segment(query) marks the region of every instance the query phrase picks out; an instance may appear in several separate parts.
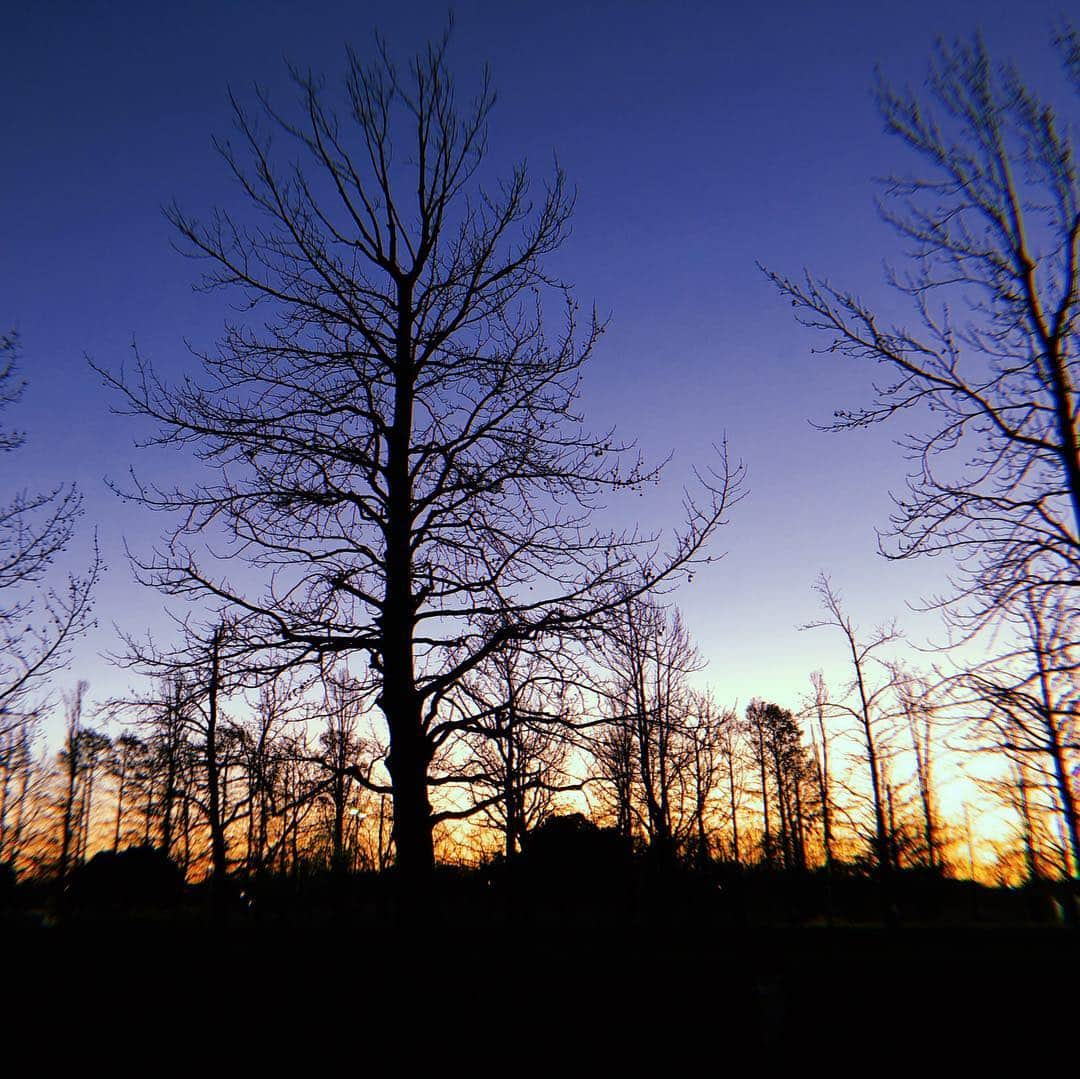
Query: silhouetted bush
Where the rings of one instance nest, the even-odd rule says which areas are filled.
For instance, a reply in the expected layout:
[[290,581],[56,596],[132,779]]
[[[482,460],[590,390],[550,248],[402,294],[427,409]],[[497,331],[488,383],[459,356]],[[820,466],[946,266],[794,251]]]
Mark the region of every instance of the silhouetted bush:
[[74,905],[90,909],[133,907],[167,907],[177,903],[182,893],[184,884],[180,869],[160,850],[147,845],[116,852],[99,852],[86,864],[77,868],[72,876],[70,898]]
[[604,877],[609,871],[623,872],[629,868],[634,858],[631,843],[612,829],[600,828],[582,814],[574,813],[549,818],[527,836],[524,845],[524,859],[530,867],[556,876],[588,879]]
[[567,917],[575,910],[590,917],[601,912],[616,917],[622,912],[629,913],[635,887],[633,849],[629,841],[612,829],[599,828],[580,813],[550,817],[526,837],[518,864],[521,874],[520,883],[527,886],[530,902],[557,908]]

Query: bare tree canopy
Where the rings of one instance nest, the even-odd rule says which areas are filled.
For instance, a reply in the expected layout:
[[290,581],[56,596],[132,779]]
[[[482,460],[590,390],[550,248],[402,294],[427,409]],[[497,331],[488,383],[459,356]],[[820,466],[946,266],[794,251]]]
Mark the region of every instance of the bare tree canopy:
[[[81,576],[69,575],[65,587],[51,589],[47,580],[51,567],[70,545],[81,510],[81,497],[74,485],[61,484],[45,492],[20,491],[0,507],[0,736],[24,722],[43,707],[41,695],[49,678],[67,663],[67,647],[92,621],[91,594],[102,567],[95,547],[89,569]],[[13,335],[0,335],[0,410],[20,400],[25,384],[18,376],[18,339]],[[16,430],[0,431],[0,454],[22,447],[25,437]]]
[[[833,701],[824,706],[832,715],[845,715],[854,720],[860,730],[868,772],[874,823],[874,856],[883,885],[883,898],[888,906],[888,881],[891,859],[890,830],[887,817],[887,785],[885,774],[887,753],[880,728],[885,714],[885,704],[894,689],[896,672],[883,657],[882,652],[901,637],[894,623],[879,626],[868,633],[861,632],[844,608],[841,597],[826,574],[822,573],[814,585],[825,614],[802,628],[827,628],[839,630],[843,637],[851,666],[851,679],[848,696],[851,702]],[[875,667],[886,673],[887,677],[874,679]]]
[[1037,594],[1029,594],[1004,614],[1007,622],[1017,629],[1015,650],[990,658],[955,677],[963,702],[976,713],[977,745],[1003,754],[1017,765],[1024,784],[1030,778],[1050,792],[1064,828],[1065,872],[1075,880],[1080,880],[1080,800],[1077,793],[1077,778],[1080,774],[1080,719],[1075,605],[1061,591],[1044,590]]
[[[128,494],[151,507],[179,515],[165,548],[137,565],[142,579],[174,595],[209,599],[231,611],[246,655],[271,647],[293,664],[354,652],[367,654],[389,730],[397,859],[404,872],[426,873],[433,860],[428,771],[443,732],[439,709],[463,679],[509,641],[580,631],[600,610],[669,579],[699,558],[737,493],[742,471],[722,456],[701,503],[687,499],[687,526],[664,554],[653,539],[598,530],[589,522],[605,493],[636,488],[657,477],[609,433],[590,435],[576,410],[582,371],[603,328],[594,316],[583,318],[569,288],[543,265],[566,238],[573,200],[559,168],[537,194],[522,164],[501,182],[480,184],[494,95],[486,77],[469,106],[458,105],[442,39],[399,71],[383,46],[371,67],[349,52],[343,117],[332,109],[319,79],[294,69],[301,108],[293,120],[259,94],[258,117],[233,98],[236,139],[215,144],[246,196],[251,218],[219,210],[204,224],[173,206],[166,213],[191,253],[209,263],[204,285],[242,295],[253,318],[228,327],[217,352],[203,357],[203,378],[167,386],[141,358],[133,375],[102,373],[129,412],[157,420],[156,444],[187,445],[217,473],[217,481],[171,491],[139,484]],[[267,589],[258,596],[232,583],[198,552],[207,534],[227,537],[228,550],[267,572]],[[284,162],[270,132],[291,144],[301,160]]]
[[[1014,68],[994,66],[980,38],[950,46],[939,42],[924,100],[879,81],[877,101],[887,131],[907,144],[929,168],[922,175],[888,179],[881,213],[906,243],[910,261],[905,272],[890,272],[890,281],[912,304],[921,329],[888,325],[858,297],[808,273],[801,281],[766,271],[803,321],[829,340],[823,350],[882,365],[888,373],[871,406],[835,412],[832,430],[863,427],[917,408],[931,411],[930,423],[904,441],[913,468],[906,492],[898,498],[883,552],[894,558],[950,552],[961,568],[950,610],[964,625],[978,624],[1015,593],[1057,582],[1074,585],[1080,580],[1080,487],[1076,333],[1080,190],[1068,116],[1063,117],[1024,85]],[[1075,72],[1075,37],[1064,39],[1066,66]]]

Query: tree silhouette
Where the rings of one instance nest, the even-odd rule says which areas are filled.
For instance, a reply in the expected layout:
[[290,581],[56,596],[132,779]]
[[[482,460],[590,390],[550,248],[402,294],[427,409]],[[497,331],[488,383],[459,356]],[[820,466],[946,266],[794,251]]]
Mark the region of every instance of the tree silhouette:
[[914,760],[914,775],[922,824],[921,828],[926,865],[932,870],[941,870],[944,864],[943,844],[936,781],[936,727],[938,723],[937,712],[930,685],[925,678],[896,665],[892,670],[899,710],[910,739]]
[[[701,504],[687,499],[687,526],[664,555],[653,538],[597,530],[589,523],[605,492],[634,489],[657,475],[636,461],[626,468],[613,434],[589,435],[576,411],[581,374],[603,327],[594,317],[583,320],[569,289],[543,265],[566,237],[573,200],[560,169],[537,197],[521,164],[502,183],[479,184],[493,94],[486,77],[470,106],[459,109],[442,39],[399,72],[384,47],[371,67],[350,51],[345,85],[348,117],[338,117],[315,76],[293,70],[302,105],[294,122],[259,94],[261,122],[233,98],[237,140],[216,143],[254,213],[250,220],[220,209],[205,225],[173,206],[167,215],[192,252],[210,265],[204,284],[235,291],[260,318],[228,327],[216,353],[202,357],[204,378],[166,386],[141,358],[132,378],[100,372],[121,396],[123,409],[158,421],[153,443],[188,445],[218,473],[216,482],[168,491],[138,483],[129,494],[145,505],[180,515],[164,550],[137,564],[141,579],[175,595],[211,600],[237,620],[233,651],[251,660],[264,648],[290,666],[358,652],[369,659],[388,733],[396,859],[404,879],[422,882],[434,864],[431,770],[447,730],[447,705],[468,675],[510,642],[576,632],[628,593],[668,581],[699,557],[735,497],[741,475],[722,452]],[[244,589],[199,557],[195,544],[215,533],[267,575],[265,592]],[[286,138],[310,166],[282,164],[261,121]]]
[[560,794],[580,790],[583,784],[568,771],[573,739],[580,725],[577,706],[561,656],[512,642],[476,671],[465,687],[470,710],[468,726],[464,729],[466,754],[462,778],[471,787],[481,818],[501,832],[503,853],[508,860],[521,850],[525,836],[554,812]]
[[818,799],[812,794],[816,781],[810,756],[802,743],[802,731],[793,713],[773,703],[755,699],[747,706],[745,727],[749,736],[751,752],[760,779],[764,828],[763,845],[766,863],[772,865],[774,857],[773,837],[769,829],[770,785],[774,795],[772,802],[779,820],[779,844],[784,870],[805,870],[807,866],[807,823],[813,818]]
[[[45,492],[18,491],[8,503],[0,505],[0,735],[31,721],[45,707],[41,695],[49,679],[66,665],[68,645],[92,624],[92,592],[102,568],[95,541],[91,563],[83,576],[69,575],[65,587],[55,590],[45,582],[56,559],[69,547],[81,509],[81,497],[74,485],[61,484]],[[26,385],[18,375],[19,340],[13,335],[0,335],[0,411],[19,400]],[[0,455],[22,447],[25,437],[16,430],[0,430]]]
[[980,38],[948,46],[939,42],[922,99],[879,82],[877,100],[887,131],[907,144],[929,168],[920,177],[892,177],[886,184],[882,215],[905,241],[911,264],[905,272],[890,272],[890,282],[912,305],[922,330],[888,324],[855,295],[807,273],[802,281],[766,271],[803,323],[822,333],[828,343],[822,349],[887,369],[870,406],[836,411],[831,430],[859,428],[918,410],[930,410],[930,423],[905,439],[907,453],[914,466],[891,520],[891,537],[882,551],[894,559],[949,551],[958,560],[959,572],[946,611],[965,628],[982,625],[1014,594],[1052,582],[1076,583],[1080,569],[1080,476],[1076,328],[1080,231],[1080,185],[1068,125],[1008,67],[995,69]]
[[139,759],[145,752],[145,747],[136,736],[130,733],[123,733],[114,740],[112,752],[107,763],[110,774],[115,782],[114,790],[115,806],[112,851],[118,853],[124,835],[125,811],[131,808],[126,799],[135,785]]
[[[840,630],[851,665],[851,681],[847,698],[826,704],[829,715],[848,717],[855,722],[860,734],[869,781],[871,806],[873,814],[873,860],[882,888],[882,900],[886,921],[893,917],[891,878],[894,865],[892,834],[889,817],[890,799],[887,771],[889,760],[883,724],[889,718],[888,704],[895,687],[895,670],[882,655],[882,650],[901,637],[894,624],[882,625],[864,636],[843,608],[842,600],[826,574],[822,573],[814,586],[825,611],[824,617],[802,628],[827,628]],[[884,672],[885,677],[874,678],[875,669]]]
[[731,836],[730,849],[731,861],[738,865],[742,863],[739,833],[739,812],[745,792],[745,785],[743,780],[745,753],[744,729],[733,712],[726,716],[718,737],[718,748],[727,804],[726,809]]
[[770,810],[769,787],[767,778],[768,762],[768,736],[769,716],[771,711],[781,712],[780,706],[755,698],[747,706],[745,720],[745,728],[748,738],[751,757],[756,768],[760,786],[760,792],[762,816],[762,853],[765,864],[772,869],[774,860],[772,832],[770,825]]
[[1066,589],[1021,596],[1005,613],[1006,620],[1018,630],[1016,650],[971,667],[956,679],[969,705],[986,706],[976,725],[979,743],[1002,753],[1017,765],[1021,787],[1017,793],[1026,817],[1031,789],[1044,789],[1063,826],[1065,874],[1080,883],[1080,791],[1076,780],[1080,769],[1080,695],[1077,688],[1077,673],[1080,669],[1074,612]]
[[82,722],[84,699],[89,684],[82,680],[65,699],[65,741],[59,756],[61,772],[61,789],[58,808],[60,844],[56,878],[61,891],[66,887],[72,867],[79,861],[82,808],[85,792],[86,753],[84,748],[86,732]]
[[350,843],[350,826],[360,813],[354,788],[358,786],[368,790],[376,786],[371,779],[372,763],[384,755],[368,745],[361,731],[360,724],[369,702],[370,695],[362,683],[350,677],[347,670],[324,672],[322,680],[325,700],[320,710],[324,715],[325,728],[319,735],[319,763],[330,777],[320,784],[319,800],[330,809],[330,866],[337,874],[355,862],[355,848]]
[[719,773],[712,754],[718,752],[718,727],[722,719],[707,700],[690,689],[688,677],[701,668],[703,662],[677,610],[672,614],[652,599],[634,599],[623,603],[606,624],[603,657],[610,674],[606,695],[609,717],[600,728],[593,754],[620,832],[639,824],[659,861],[672,861],[691,840],[700,839],[703,816]]
[[815,725],[812,729],[812,748],[821,814],[823,851],[826,873],[831,877],[833,865],[833,845],[834,814],[829,752],[830,748],[830,739],[826,724],[830,704],[829,691],[822,671],[818,670],[811,673],[810,678],[813,694],[808,700],[803,715],[809,717]]
[[0,734],[0,865],[8,866],[13,873],[24,864],[24,853],[37,837],[37,825],[42,817],[43,791],[47,775],[35,755],[35,747],[40,735],[40,727],[34,723],[21,723]]

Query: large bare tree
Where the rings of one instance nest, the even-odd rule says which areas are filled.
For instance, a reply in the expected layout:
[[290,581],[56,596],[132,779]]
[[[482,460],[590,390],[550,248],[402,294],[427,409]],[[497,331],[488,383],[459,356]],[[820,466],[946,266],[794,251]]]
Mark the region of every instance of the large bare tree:
[[[887,180],[881,213],[903,240],[909,264],[889,277],[911,310],[914,326],[891,322],[854,294],[808,273],[801,280],[766,271],[804,323],[822,334],[825,351],[850,357],[880,373],[871,405],[836,411],[831,430],[854,429],[894,418],[908,418],[907,454],[913,466],[906,489],[897,499],[883,551],[894,559],[949,551],[958,561],[957,588],[943,606],[966,630],[983,625],[1017,592],[1080,580],[1080,455],[1077,335],[1080,191],[1068,113],[1055,112],[1007,66],[995,67],[979,37],[950,46],[939,42],[922,97],[879,83],[877,101],[886,128],[920,157],[924,171]],[[1066,63],[1075,76],[1075,35],[1065,37]]]
[[[142,579],[172,594],[217,602],[238,626],[233,649],[253,658],[264,647],[294,665],[360,652],[372,666],[387,727],[397,865],[407,880],[422,881],[434,863],[431,769],[447,732],[444,703],[468,675],[510,642],[578,632],[612,604],[671,579],[699,557],[736,493],[742,473],[721,454],[698,501],[687,500],[687,526],[663,552],[654,539],[596,529],[590,522],[605,492],[635,488],[658,475],[626,457],[612,433],[590,435],[577,412],[580,378],[602,328],[543,264],[566,238],[573,200],[559,168],[538,192],[520,164],[501,182],[482,175],[493,94],[486,77],[469,105],[458,104],[443,39],[399,70],[383,47],[372,66],[349,52],[343,116],[335,112],[319,79],[294,70],[300,112],[285,116],[260,93],[256,116],[234,98],[235,139],[216,143],[243,192],[243,211],[218,210],[204,223],[174,207],[167,213],[185,244],[207,264],[206,287],[227,289],[248,304],[252,317],[228,328],[216,352],[202,357],[203,376],[168,385],[141,359],[132,374],[101,372],[122,398],[121,408],[157,421],[156,443],[188,446],[215,471],[217,480],[171,491],[139,483],[129,493],[146,505],[179,515],[165,547],[138,564]],[[207,536],[225,537],[230,551],[267,572],[264,591],[242,586],[204,553]],[[300,159],[286,160],[270,133],[290,144]]]

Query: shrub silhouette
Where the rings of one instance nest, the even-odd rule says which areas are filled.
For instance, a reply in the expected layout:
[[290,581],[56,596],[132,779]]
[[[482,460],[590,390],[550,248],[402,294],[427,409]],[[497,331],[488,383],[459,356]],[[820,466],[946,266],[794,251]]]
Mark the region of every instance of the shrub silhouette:
[[71,898],[74,904],[89,909],[132,907],[168,907],[178,902],[183,889],[183,877],[178,867],[159,849],[147,845],[116,852],[100,852],[73,873],[71,884]]
[[586,900],[598,898],[627,884],[633,872],[633,851],[630,842],[613,829],[598,827],[579,812],[549,818],[527,836],[523,844],[522,862],[530,879],[552,898]]

